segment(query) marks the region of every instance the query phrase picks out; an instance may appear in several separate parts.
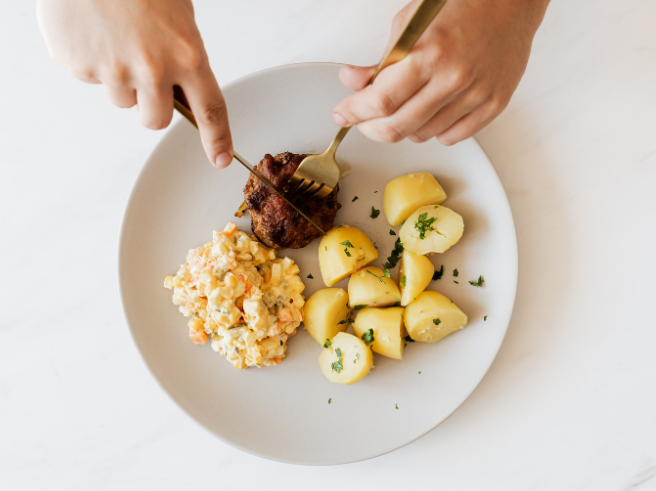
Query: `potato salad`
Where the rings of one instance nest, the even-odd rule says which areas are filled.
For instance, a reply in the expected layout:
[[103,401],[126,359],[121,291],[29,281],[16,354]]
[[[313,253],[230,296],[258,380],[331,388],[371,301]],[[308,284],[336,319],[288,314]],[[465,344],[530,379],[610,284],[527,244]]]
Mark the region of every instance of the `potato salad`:
[[204,344],[210,338],[212,348],[226,357],[233,366],[239,369],[276,365],[284,358],[288,339],[293,335],[303,319],[303,308],[305,301],[302,293],[305,287],[298,274],[300,270],[291,258],[277,258],[277,252],[265,246],[254,237],[240,231],[231,221],[222,232],[214,232],[212,241],[199,248],[189,251],[186,263],[182,265],[175,276],[167,276],[164,283],[165,287],[173,290],[173,302],[186,317],[191,317],[188,323],[190,339],[197,344]]

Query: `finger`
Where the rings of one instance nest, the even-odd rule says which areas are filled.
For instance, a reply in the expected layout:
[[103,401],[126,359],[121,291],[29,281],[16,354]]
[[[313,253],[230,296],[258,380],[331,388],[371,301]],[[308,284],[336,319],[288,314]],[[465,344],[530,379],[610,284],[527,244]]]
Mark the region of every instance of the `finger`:
[[173,88],[164,86],[156,88],[152,87],[140,88],[136,91],[138,113],[142,125],[147,128],[155,130],[162,129],[168,126],[171,122],[173,111]]
[[218,84],[211,70],[208,66],[195,74],[188,80],[180,84],[189,102],[192,111],[196,118],[204,148],[211,163],[219,168],[227,167],[231,162],[234,154],[226,104]]
[[505,107],[506,103],[500,103],[495,99],[491,99],[468,114],[461,118],[443,132],[437,135],[437,139],[443,144],[449,146],[471,137],[481,130],[497,117]]
[[391,115],[426,84],[430,78],[430,70],[414,56],[409,56],[401,61],[384,69],[372,84],[359,91],[344,98],[335,108],[333,112],[333,117],[336,123],[341,126],[353,125],[376,118],[383,118]]
[[407,137],[412,141],[416,143],[423,142],[442,133],[462,118],[473,111],[486,101],[487,96],[481,97],[478,90],[474,89],[460,95],[445,105],[427,121],[417,129],[411,132]]
[[339,76],[341,83],[350,89],[355,91],[360,90],[366,86],[371,78],[377,67],[377,65],[366,67],[360,67],[345,65],[340,69]]
[[123,108],[131,108],[137,104],[137,97],[136,90],[131,87],[111,87],[107,85],[103,85],[103,89],[109,101],[118,107]]

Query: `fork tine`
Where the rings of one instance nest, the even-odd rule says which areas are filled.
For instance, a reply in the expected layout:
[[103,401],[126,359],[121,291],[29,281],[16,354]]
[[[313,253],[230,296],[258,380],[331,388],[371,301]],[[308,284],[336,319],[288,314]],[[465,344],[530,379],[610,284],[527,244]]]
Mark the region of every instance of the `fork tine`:
[[325,185],[325,183],[321,183],[319,186],[309,191],[308,194],[309,194],[311,198],[318,197],[318,196],[322,189],[324,189]]
[[297,189],[297,194],[305,194],[311,187],[314,183],[316,181],[305,181],[305,183]]
[[301,180],[297,179],[293,184],[290,190],[292,194],[297,194],[299,190],[303,187],[306,182],[304,178],[299,179]]
[[305,194],[306,194],[311,196],[315,194],[318,189],[324,184],[319,182],[314,182],[306,189]]

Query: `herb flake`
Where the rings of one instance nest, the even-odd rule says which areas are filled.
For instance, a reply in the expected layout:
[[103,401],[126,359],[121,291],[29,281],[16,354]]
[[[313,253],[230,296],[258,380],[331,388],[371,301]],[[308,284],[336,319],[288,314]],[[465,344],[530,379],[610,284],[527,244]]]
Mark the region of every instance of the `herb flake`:
[[326,339],[325,343],[323,345],[324,348],[330,348],[332,344],[330,339]]
[[405,338],[405,341],[408,342],[415,342],[414,338],[413,340],[408,334]]
[[352,200],[352,202],[354,202],[359,199],[358,196],[355,196]]
[[332,399],[330,397],[328,400],[328,404],[331,404]]
[[313,275],[311,274],[310,274],[306,277],[309,279],[314,279]]
[[369,270],[367,268],[366,272],[378,279],[381,283],[386,284],[382,277],[379,276],[375,274]]
[[441,279],[443,275],[444,271],[444,265],[442,265],[439,271],[437,269],[434,273],[432,279],[432,281],[436,281]]
[[391,253],[387,260],[383,265],[384,268],[391,269],[395,267],[400,259],[402,253],[404,249],[403,245],[398,237],[395,243],[394,248]]
[[488,316],[486,314],[484,317],[484,321],[486,321]]
[[433,318],[433,322],[435,325],[439,325],[441,322],[441,320],[439,318],[435,318],[434,320]]
[[396,234],[396,232],[394,230],[390,229],[389,231],[389,235],[391,236],[395,236]]
[[484,282],[482,275],[479,275],[479,277],[477,281],[469,281],[469,284],[478,288],[482,286]]
[[332,363],[331,367],[333,371],[335,371],[339,374],[343,369],[343,355],[340,348],[336,348],[335,352],[338,357],[338,361]]
[[346,240],[340,243],[340,244],[345,246],[349,248],[355,248],[349,240]]
[[378,217],[380,213],[380,210],[375,209],[372,205],[371,210],[370,218],[374,219]]
[[459,276],[459,272],[457,268],[453,270],[453,275],[454,277],[458,277]]
[[436,229],[431,225],[438,219],[434,217],[428,218],[427,212],[420,214],[415,224],[415,228],[419,231],[419,237],[421,240],[425,239],[426,233]]
[[345,253],[347,257],[351,257],[351,255],[349,251],[348,252],[348,248],[345,248],[344,250],[344,254]]
[[369,346],[375,340],[374,335],[373,329],[371,327],[369,330],[364,332],[361,337],[363,341],[364,341],[366,346]]
[[402,287],[405,288],[406,288],[406,279],[407,281],[406,275],[403,275],[401,281]]

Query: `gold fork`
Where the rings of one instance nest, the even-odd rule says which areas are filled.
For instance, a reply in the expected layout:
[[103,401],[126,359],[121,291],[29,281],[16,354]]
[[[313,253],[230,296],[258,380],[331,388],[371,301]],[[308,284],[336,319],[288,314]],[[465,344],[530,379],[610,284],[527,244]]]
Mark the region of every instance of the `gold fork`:
[[[304,195],[310,197],[324,198],[333,191],[338,182],[340,175],[340,170],[336,162],[335,156],[337,148],[352,127],[342,127],[337,134],[326,151],[320,154],[305,157],[291,178],[289,188],[292,193]],[[383,69],[403,59],[411,50],[416,42],[430,23],[448,0],[423,0],[416,10],[396,42],[378,66],[367,85],[371,84]]]

